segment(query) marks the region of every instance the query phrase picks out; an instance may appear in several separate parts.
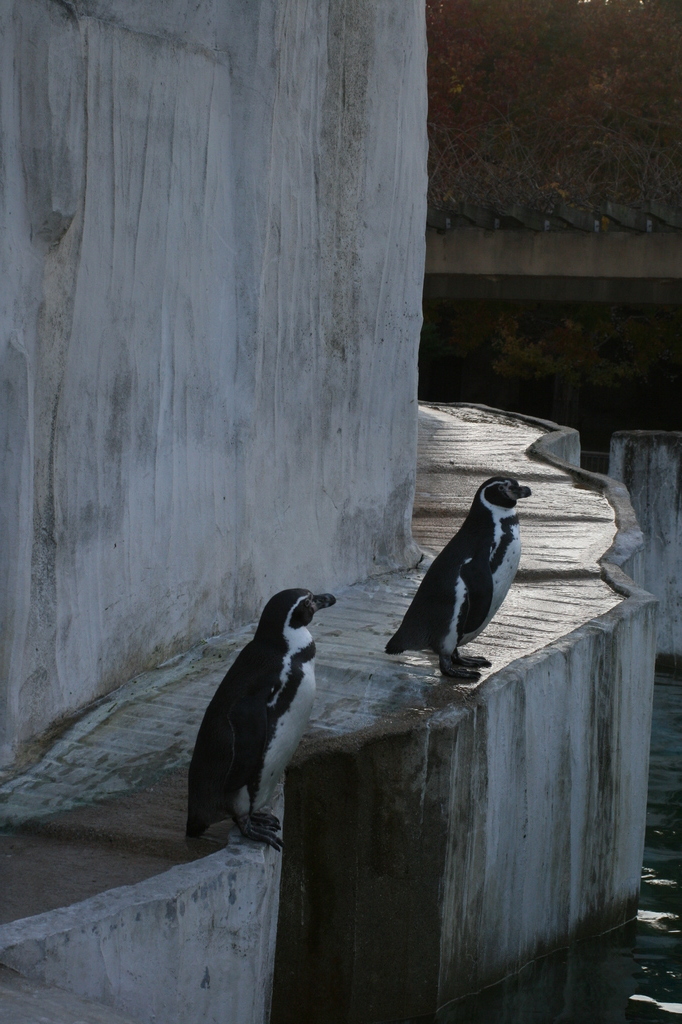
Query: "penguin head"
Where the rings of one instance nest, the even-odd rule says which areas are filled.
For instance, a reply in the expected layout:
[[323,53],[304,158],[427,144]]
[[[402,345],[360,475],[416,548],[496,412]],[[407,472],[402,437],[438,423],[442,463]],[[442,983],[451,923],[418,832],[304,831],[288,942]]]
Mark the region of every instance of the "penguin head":
[[519,485],[518,481],[512,477],[496,476],[485,481],[478,490],[476,497],[480,500],[502,508],[514,508],[518,499],[528,497],[532,494],[529,487]]
[[336,598],[331,594],[324,594],[314,595],[306,589],[289,589],[280,592],[270,599],[266,605],[261,615],[256,634],[283,634],[285,628],[294,629],[307,626],[312,619],[316,611],[335,604]]

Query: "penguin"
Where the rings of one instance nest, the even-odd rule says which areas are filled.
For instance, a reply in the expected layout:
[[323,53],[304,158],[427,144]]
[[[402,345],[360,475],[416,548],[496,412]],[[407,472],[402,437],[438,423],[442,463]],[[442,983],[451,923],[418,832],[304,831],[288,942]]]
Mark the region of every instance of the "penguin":
[[466,657],[459,654],[458,647],[476,638],[488,624],[504,600],[518,569],[521,551],[519,524],[515,507],[518,499],[530,496],[531,490],[510,477],[496,476],[488,479],[479,487],[463,525],[431,564],[398,630],[386,645],[386,653],[393,654],[408,650],[431,649],[439,655],[440,672],[445,676],[474,680],[481,678],[479,668],[490,667],[490,661],[481,657]]
[[197,736],[188,775],[188,813],[186,831],[188,837],[199,837],[209,825],[230,815],[244,835],[281,851],[282,843],[277,834],[281,827],[278,818],[264,810],[309,721],[315,693],[314,659],[316,647],[308,627],[316,611],[336,603],[332,594],[314,595],[306,589],[287,589],[273,596],[264,608],[253,640],[244,647],[220,684],[206,711]]

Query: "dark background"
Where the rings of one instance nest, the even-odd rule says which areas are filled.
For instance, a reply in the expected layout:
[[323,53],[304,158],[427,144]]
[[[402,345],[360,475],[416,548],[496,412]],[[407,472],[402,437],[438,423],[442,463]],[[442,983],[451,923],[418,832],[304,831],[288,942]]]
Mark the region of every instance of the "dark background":
[[[636,429],[682,430],[682,366],[664,357],[656,362],[643,377],[633,377],[614,386],[602,386],[583,381],[576,385],[568,384],[556,374],[536,377],[505,376],[493,368],[500,358],[495,336],[485,338],[463,354],[460,349],[468,347],[450,338],[448,308],[453,317],[468,305],[464,301],[441,305],[439,324],[427,320],[422,335],[419,364],[419,398],[424,401],[445,402],[460,401],[486,404],[494,407],[556,421],[580,430],[583,449],[608,452],[611,433],[617,430]],[[542,303],[542,317],[553,316],[559,320],[567,314],[567,304]]]

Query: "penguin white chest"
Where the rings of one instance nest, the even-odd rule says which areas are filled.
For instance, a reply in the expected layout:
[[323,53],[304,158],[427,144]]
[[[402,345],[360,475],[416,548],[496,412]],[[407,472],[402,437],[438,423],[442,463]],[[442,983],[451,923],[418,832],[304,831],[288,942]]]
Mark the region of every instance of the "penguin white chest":
[[302,677],[290,703],[278,718],[271,740],[266,750],[258,790],[251,809],[256,810],[268,803],[277,784],[285,768],[291,759],[308,724],[313,705],[316,688],[314,670],[314,659],[310,659],[302,664]]

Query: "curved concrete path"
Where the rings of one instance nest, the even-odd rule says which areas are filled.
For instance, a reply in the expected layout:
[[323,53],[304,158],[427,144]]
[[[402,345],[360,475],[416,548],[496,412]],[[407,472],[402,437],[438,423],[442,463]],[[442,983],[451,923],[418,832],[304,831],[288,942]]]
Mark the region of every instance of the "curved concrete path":
[[[602,494],[576,487],[569,475],[530,459],[525,452],[545,431],[521,420],[473,407],[421,407],[418,470],[413,522],[414,537],[424,549],[437,553],[461,525],[477,486],[488,476],[507,471],[532,487],[532,497],[519,504],[523,552],[519,573],[505,604],[481,637],[467,648],[472,653],[485,653],[493,663],[482,680],[524,654],[532,653],[621,601],[601,578],[597,559],[609,548],[615,532],[614,511]],[[254,631],[248,627],[234,634],[212,637],[167,665],[140,675],[98,703],[60,737],[34,766],[0,784],[0,823],[13,826],[42,819],[107,798],[129,794],[154,782],[163,772],[187,766],[202,714],[224,673]],[[339,592],[336,606],[319,614],[314,623],[318,690],[310,731],[342,733],[361,729],[392,713],[428,706],[433,684],[443,685],[435,656],[414,652],[392,658],[384,654],[385,641],[394,632],[423,575],[423,565],[411,572],[383,575]],[[472,688],[448,683],[448,695]]]
[[[478,694],[516,659],[544,650],[585,623],[616,609],[623,599],[603,581],[597,561],[614,539],[614,510],[602,495],[576,486],[570,474],[527,457],[527,448],[547,431],[542,425],[475,407],[421,407],[419,465],[413,524],[415,537],[425,549],[438,550],[457,529],[481,480],[494,473],[509,472],[531,486],[534,495],[520,506],[523,553],[519,576],[499,614],[469,650],[486,654],[494,664],[476,685],[457,685],[439,675],[436,657],[424,652],[389,658],[383,650],[422,578],[424,568],[382,575],[338,593],[337,605],[316,617],[318,694],[309,730],[292,765],[292,778],[299,778],[316,759],[350,742],[359,750],[366,737],[435,724],[451,714],[463,722],[477,705]],[[254,631],[247,627],[235,634],[210,638],[171,663],[133,679],[84,714],[57,738],[34,765],[0,783],[0,821],[21,833],[0,842],[23,842],[21,855],[4,861],[15,873],[19,893],[38,849],[47,841],[72,849],[76,861],[88,845],[106,874],[112,856],[132,851],[127,866],[111,876],[130,884],[131,901],[145,879],[172,864],[197,859],[226,842],[227,827],[213,828],[204,844],[188,844],[183,837],[186,768],[203,711],[232,659]],[[43,906],[25,904],[24,914],[48,913],[0,926],[0,961],[90,996],[73,972],[62,937],[76,925],[68,907],[59,911],[61,865],[57,863],[42,895]],[[192,869],[191,885],[199,885],[200,864],[206,864],[216,891],[221,890],[225,856],[239,876],[238,858],[243,857],[251,888],[240,912],[248,915],[248,906],[262,906],[263,888],[278,886],[279,864],[270,850],[253,850],[247,840],[230,834],[226,851],[157,876],[158,881]],[[102,889],[101,878],[75,872],[68,900],[85,899],[82,914],[112,914],[121,904],[123,888],[87,900]],[[179,1023],[192,1024],[188,1008],[195,1004],[201,1021],[220,1020],[220,1003],[208,1012],[201,956],[185,982],[189,986]],[[275,948],[256,936],[240,957],[261,957],[258,980],[266,999]],[[130,1012],[132,989],[116,989],[115,967],[98,964],[105,1000]],[[285,884],[297,862],[297,810],[286,817]],[[34,942],[42,927],[53,935],[50,970],[26,952],[25,942]],[[137,1019],[152,1021],[160,1003],[152,990],[137,1007]],[[275,1019],[285,1021],[286,985],[276,993]],[[275,926],[276,899],[267,904],[266,934]],[[22,909],[19,897],[0,920],[13,920]],[[280,916],[280,930],[285,937],[291,922],[289,910]],[[290,992],[290,1006],[304,1005]],[[160,973],[155,987],[166,985]],[[246,1009],[238,1022],[250,1020]]]

